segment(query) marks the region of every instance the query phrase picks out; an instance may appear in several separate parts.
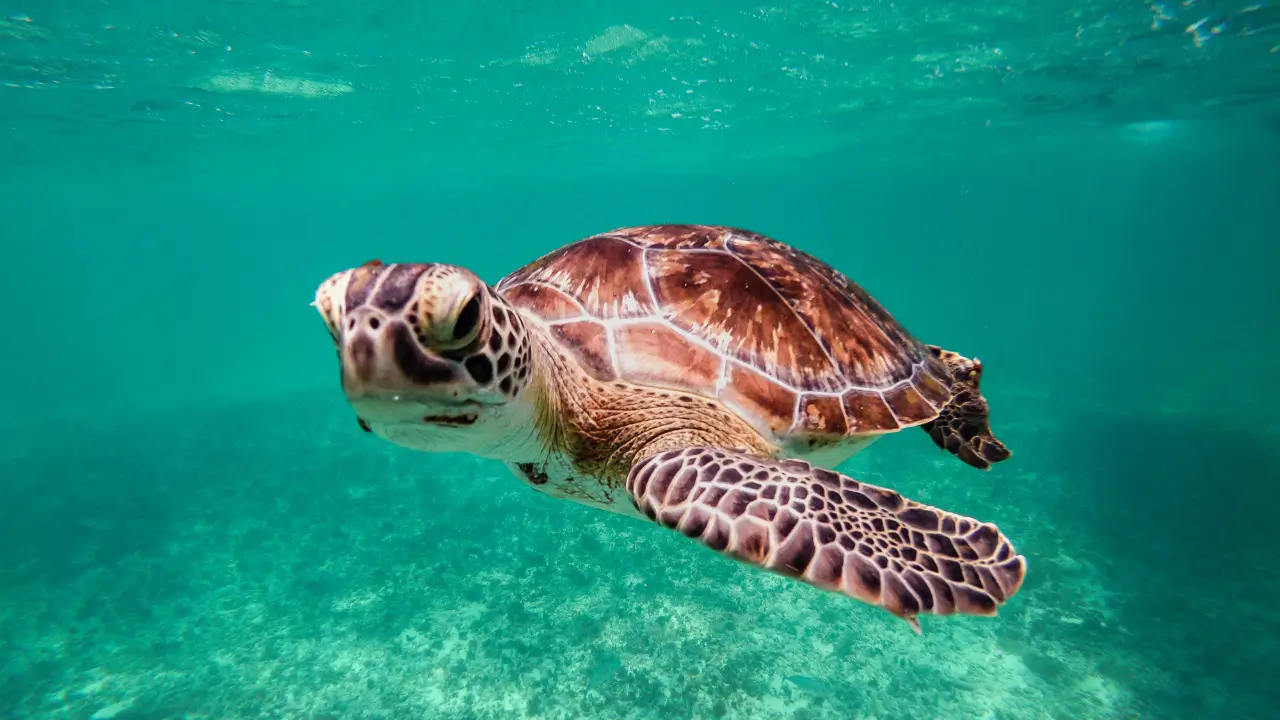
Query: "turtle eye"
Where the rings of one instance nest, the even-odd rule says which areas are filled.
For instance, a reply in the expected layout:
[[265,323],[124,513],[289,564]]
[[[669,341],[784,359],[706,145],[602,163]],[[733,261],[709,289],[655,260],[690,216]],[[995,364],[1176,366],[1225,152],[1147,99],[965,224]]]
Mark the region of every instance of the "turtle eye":
[[455,321],[452,332],[452,341],[457,342],[463,342],[469,339],[479,326],[481,303],[480,293],[476,293],[471,298],[460,310]]

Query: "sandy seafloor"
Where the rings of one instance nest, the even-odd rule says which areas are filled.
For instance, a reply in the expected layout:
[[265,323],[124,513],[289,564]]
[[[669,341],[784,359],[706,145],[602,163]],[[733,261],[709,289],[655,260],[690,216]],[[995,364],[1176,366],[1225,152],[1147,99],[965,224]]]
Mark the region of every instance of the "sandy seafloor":
[[[10,445],[6,463],[18,469],[21,511],[8,511],[16,542],[6,549],[0,628],[9,651],[0,665],[0,709],[12,718],[568,718],[572,717],[899,718],[1132,718],[1167,693],[1175,671],[1126,650],[1126,630],[1106,578],[1106,559],[1083,538],[1041,514],[1065,491],[1062,479],[1023,468],[1016,457],[995,473],[980,473],[938,452],[918,430],[885,439],[844,467],[855,475],[930,502],[996,520],[1030,558],[1030,579],[997,619],[925,617],[923,637],[884,612],[734,563],[658,527],[536,495],[495,463],[458,456],[429,456],[401,450],[359,432],[348,412],[331,398],[303,397],[160,417],[114,418],[98,425],[67,422],[55,436],[45,427]],[[1019,454],[1034,453],[1053,423],[1013,407],[997,417],[998,429]],[[41,477],[60,477],[67,485],[51,493]],[[1210,688],[1199,699],[1212,712],[1216,696]]]

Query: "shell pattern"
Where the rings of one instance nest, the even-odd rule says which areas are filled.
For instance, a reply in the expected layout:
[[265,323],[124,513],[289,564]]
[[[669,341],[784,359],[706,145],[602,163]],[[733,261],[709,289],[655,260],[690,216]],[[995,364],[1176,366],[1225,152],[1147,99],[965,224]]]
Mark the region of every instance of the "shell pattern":
[[597,379],[665,388],[717,399],[776,442],[887,433],[933,420],[951,397],[952,378],[945,365],[866,292],[829,265],[799,250],[753,232],[729,227],[697,225],[657,225],[614,230],[561,247],[507,276],[495,287],[509,302],[543,319],[552,335]]

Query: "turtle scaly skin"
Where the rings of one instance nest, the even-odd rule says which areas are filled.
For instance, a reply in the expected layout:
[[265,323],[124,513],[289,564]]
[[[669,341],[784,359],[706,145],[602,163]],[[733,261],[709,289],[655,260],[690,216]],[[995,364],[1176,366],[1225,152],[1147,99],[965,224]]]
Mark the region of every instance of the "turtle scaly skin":
[[567,245],[514,272],[491,288],[467,269],[447,265],[371,263],[335,274],[319,287],[315,301],[338,351],[342,386],[362,428],[405,447],[431,452],[466,452],[502,461],[537,491],[667,526],[735,559],[885,608],[919,630],[919,613],[993,615],[1021,586],[1027,564],[995,526],[931,507],[835,472],[832,468],[887,433],[918,425],[944,450],[979,470],[1009,458],[1010,452],[990,431],[987,403],[978,388],[982,364],[917,340],[865,291],[819,259],[759,234],[721,226],[659,225],[615,230]]

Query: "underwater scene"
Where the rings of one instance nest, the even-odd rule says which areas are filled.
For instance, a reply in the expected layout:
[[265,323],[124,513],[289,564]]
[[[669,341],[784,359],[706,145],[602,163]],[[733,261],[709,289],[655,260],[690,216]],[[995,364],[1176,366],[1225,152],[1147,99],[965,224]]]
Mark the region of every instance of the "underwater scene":
[[892,720],[1266,719],[1280,717],[1280,389],[1280,5],[1271,0],[693,1],[0,0],[0,286],[8,303],[0,371],[0,718],[86,720],[677,718]]

